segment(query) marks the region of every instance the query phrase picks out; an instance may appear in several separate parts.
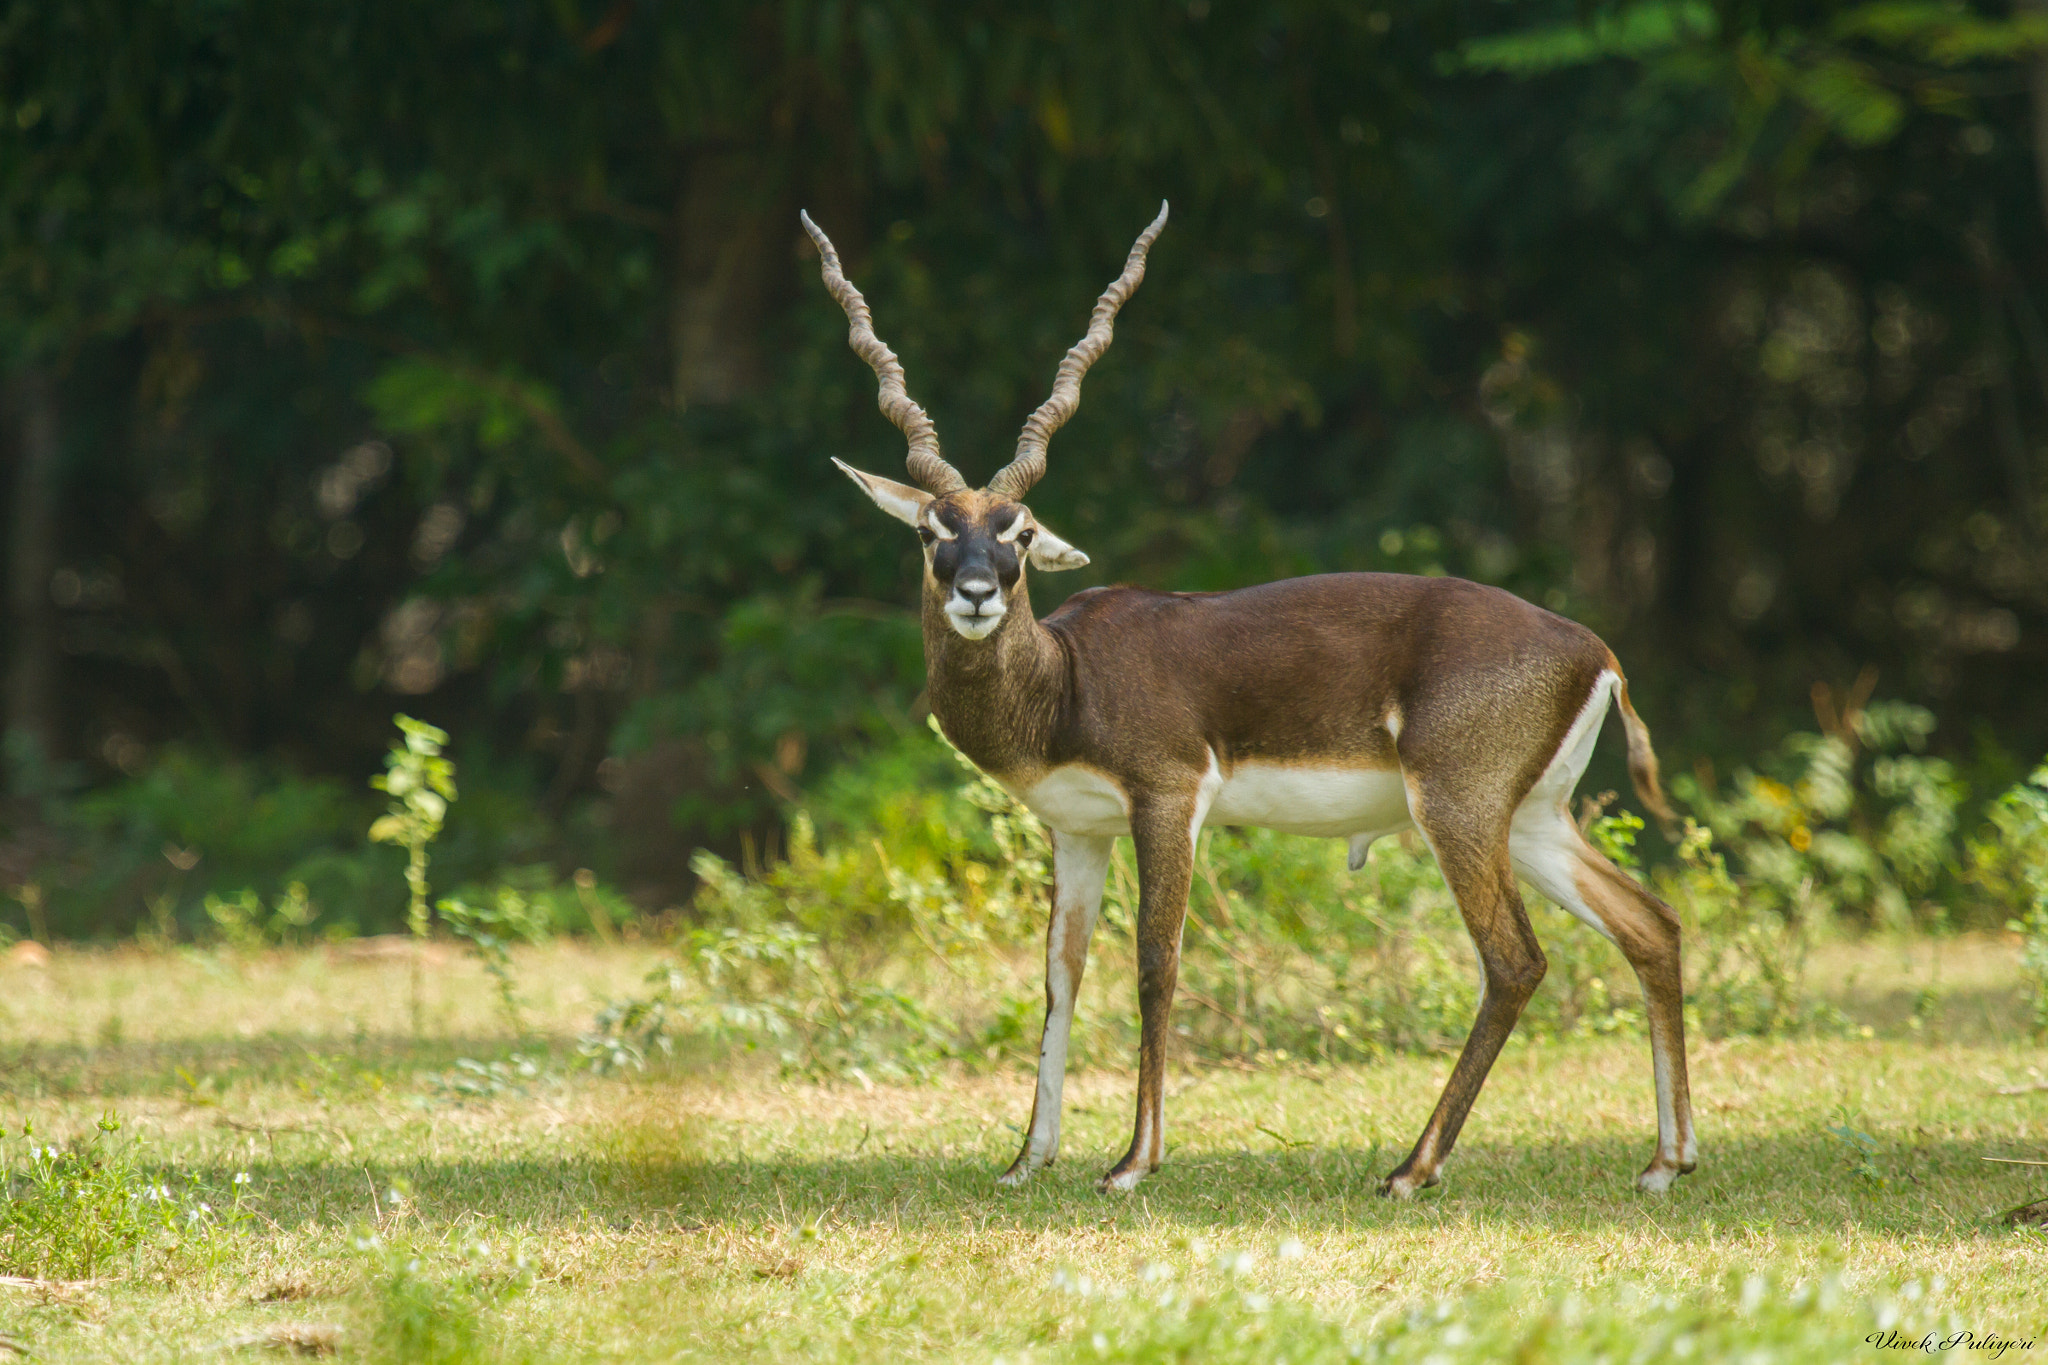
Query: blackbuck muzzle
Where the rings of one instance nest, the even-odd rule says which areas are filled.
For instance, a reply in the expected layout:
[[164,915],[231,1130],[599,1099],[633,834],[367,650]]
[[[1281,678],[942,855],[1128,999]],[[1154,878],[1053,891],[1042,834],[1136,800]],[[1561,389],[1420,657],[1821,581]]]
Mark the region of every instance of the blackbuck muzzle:
[[1697,1161],[1687,1079],[1678,918],[1585,840],[1568,809],[1610,706],[1619,710],[1639,799],[1669,825],[1653,749],[1615,657],[1592,631],[1495,588],[1454,579],[1381,574],[1329,574],[1201,595],[1124,587],[1083,590],[1041,622],[1030,609],[1029,572],[1080,567],[1088,558],[1040,524],[1022,498],[1046,474],[1049,440],[1077,411],[1083,377],[1104,353],[1168,215],[1163,204],[1058,368],[1051,396],[1026,421],[1012,460],[978,490],[941,456],[938,436],[822,230],[802,217],[821,254],[823,279],[848,316],[850,344],[879,377],[878,406],[906,434],[909,485],[839,465],[881,509],[915,529],[925,549],[921,617],[932,709],[951,742],[1034,811],[1052,832],[1054,872],[1047,939],[1046,1012],[1030,1131],[1002,1182],[1020,1183],[1055,1160],[1070,1026],[1115,838],[1131,837],[1141,882],[1136,928],[1141,1024],[1136,1115],[1131,1145],[1099,1183],[1129,1190],[1164,1160],[1163,1083],[1195,842],[1205,825],[1249,825],[1348,841],[1354,870],[1377,838],[1413,830],[1432,849],[1474,942],[1483,979],[1477,1018],[1428,1123],[1381,1191],[1402,1198],[1436,1181],[1491,1066],[1547,968],[1519,890],[1526,882],[1622,949],[1644,991],[1658,1120],[1657,1146],[1637,1185],[1660,1193]]

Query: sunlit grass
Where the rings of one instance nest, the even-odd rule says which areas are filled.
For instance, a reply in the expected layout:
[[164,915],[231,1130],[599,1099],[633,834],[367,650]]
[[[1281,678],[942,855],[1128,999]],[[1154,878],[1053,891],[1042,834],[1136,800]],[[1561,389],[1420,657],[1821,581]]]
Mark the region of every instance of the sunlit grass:
[[[187,1360],[272,1330],[341,1327],[344,1357],[470,1359],[1401,1359],[1581,1359],[1771,1349],[1782,1360],[1869,1358],[1865,1333],[1965,1330],[2038,1340],[2047,1326],[2048,1240],[1997,1215],[2048,1192],[2048,1171],[1980,1159],[2048,1154],[2047,1052],[2025,1043],[2011,947],[1991,939],[1943,944],[1938,989],[1927,945],[1827,948],[1813,978],[1874,1030],[1867,1040],[1699,1043],[1693,1055],[1703,1166],[1666,1200],[1632,1192],[1654,1132],[1646,1045],[1632,1037],[1509,1048],[1479,1103],[1442,1187],[1407,1205],[1374,1196],[1432,1105],[1448,1059],[1409,1056],[1363,1067],[1177,1070],[1170,1082],[1168,1167],[1131,1198],[1099,1196],[1091,1182],[1127,1140],[1132,1077],[1118,1066],[1074,1077],[1061,1163],[1022,1191],[998,1191],[992,1177],[1013,1154],[1030,1097],[1020,1068],[901,1086],[786,1082],[762,1059],[680,1065],[639,1077],[600,1079],[566,1069],[570,1038],[600,998],[633,985],[655,954],[557,945],[518,959],[534,1038],[506,1037],[488,976],[452,953],[431,968],[424,1039],[408,1036],[406,962],[332,960],[322,951],[254,957],[61,952],[48,971],[0,970],[0,1122],[68,1139],[117,1106],[148,1161],[213,1189],[246,1169],[254,1224],[210,1256],[141,1255],[96,1286],[0,1289],[0,1330],[45,1360]],[[1084,1009],[1128,1009],[1128,980],[1100,971]]]

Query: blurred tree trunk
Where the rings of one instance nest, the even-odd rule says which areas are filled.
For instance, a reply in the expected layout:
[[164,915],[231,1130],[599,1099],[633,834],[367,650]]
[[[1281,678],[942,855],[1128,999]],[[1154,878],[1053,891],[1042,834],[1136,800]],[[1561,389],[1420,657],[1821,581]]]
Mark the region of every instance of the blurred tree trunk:
[[690,154],[675,212],[675,278],[671,332],[674,401],[679,410],[694,402],[728,403],[760,391],[766,376],[760,336],[773,278],[774,249],[789,236],[771,221],[774,195],[764,192],[762,157],[757,148],[719,147]]
[[58,412],[54,380],[47,369],[33,365],[16,376],[12,403],[18,423],[8,584],[9,638],[5,733],[10,783],[22,763],[34,765],[55,755],[57,733],[55,697],[57,662],[56,616],[49,588],[58,556],[57,526]]

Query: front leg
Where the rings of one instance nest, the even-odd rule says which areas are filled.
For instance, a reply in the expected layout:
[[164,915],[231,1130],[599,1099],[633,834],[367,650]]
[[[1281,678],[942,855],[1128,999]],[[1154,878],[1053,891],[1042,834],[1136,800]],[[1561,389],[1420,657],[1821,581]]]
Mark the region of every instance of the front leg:
[[1030,1127],[1022,1152],[998,1180],[1003,1185],[1019,1185],[1056,1159],[1060,1134],[1062,1091],[1074,1008],[1102,898],[1113,842],[1110,838],[1053,833],[1054,877],[1046,962],[1046,1013]]
[[1140,902],[1136,925],[1141,1033],[1136,1119],[1132,1143],[1126,1155],[1098,1182],[1101,1189],[1131,1190],[1163,1161],[1163,1084],[1182,936],[1191,881],[1194,844],[1207,803],[1203,791],[1175,800],[1136,803],[1131,822],[1140,882]]

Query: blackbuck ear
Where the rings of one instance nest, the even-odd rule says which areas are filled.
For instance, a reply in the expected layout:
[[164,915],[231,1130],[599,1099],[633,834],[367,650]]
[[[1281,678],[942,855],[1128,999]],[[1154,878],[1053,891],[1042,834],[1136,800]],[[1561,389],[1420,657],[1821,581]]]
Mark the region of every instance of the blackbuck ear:
[[855,469],[834,457],[832,462],[860,487],[883,511],[907,525],[916,526],[926,505],[932,501],[932,495],[913,487]]
[[1033,541],[1028,552],[1029,561],[1033,567],[1048,571],[1077,569],[1091,562],[1085,553],[1053,534],[1041,524],[1036,524]]

